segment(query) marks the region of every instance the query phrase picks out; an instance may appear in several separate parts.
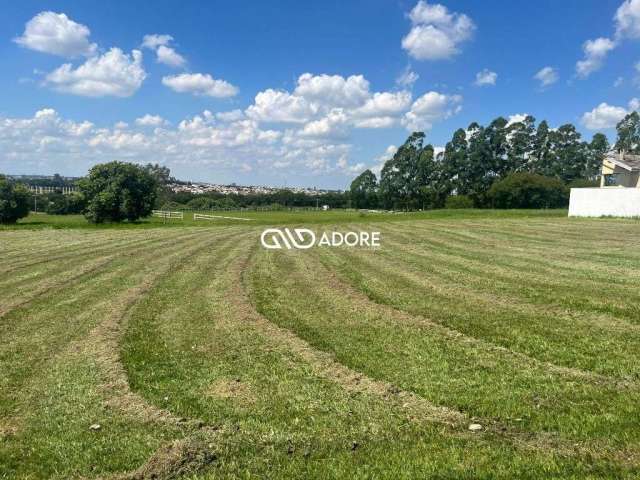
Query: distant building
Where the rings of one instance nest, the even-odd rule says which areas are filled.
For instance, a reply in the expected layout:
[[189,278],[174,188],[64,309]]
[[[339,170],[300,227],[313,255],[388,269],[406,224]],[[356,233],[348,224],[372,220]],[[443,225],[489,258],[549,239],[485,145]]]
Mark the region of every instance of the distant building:
[[601,181],[601,187],[617,187],[640,188],[640,155],[635,155],[621,152],[619,153],[611,153],[606,156],[603,161]]
[[640,217],[640,156],[621,152],[610,152],[603,160],[600,188],[572,188],[570,193],[569,216],[586,217],[601,217],[605,216],[618,217]]

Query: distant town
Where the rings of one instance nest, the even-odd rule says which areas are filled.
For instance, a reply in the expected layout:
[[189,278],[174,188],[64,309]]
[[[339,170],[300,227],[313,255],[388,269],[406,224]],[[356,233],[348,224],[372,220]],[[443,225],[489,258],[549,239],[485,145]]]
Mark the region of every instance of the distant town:
[[[269,194],[284,190],[309,195],[325,195],[331,193],[341,193],[343,190],[334,190],[303,187],[282,187],[260,186],[251,185],[249,186],[237,185],[233,183],[227,185],[204,182],[196,182],[175,180],[166,185],[175,193],[184,192],[193,194],[216,193],[227,195],[236,195]],[[50,191],[54,188],[59,188],[66,187],[72,189],[76,182],[82,177],[71,177],[56,175],[7,175],[8,177],[26,184],[31,190],[45,192]]]

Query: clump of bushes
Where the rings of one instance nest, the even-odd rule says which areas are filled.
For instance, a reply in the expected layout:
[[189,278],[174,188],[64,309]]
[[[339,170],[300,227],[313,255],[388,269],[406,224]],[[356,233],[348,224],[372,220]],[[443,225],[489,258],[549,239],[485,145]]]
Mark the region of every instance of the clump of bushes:
[[474,207],[474,202],[469,196],[465,195],[451,195],[446,198],[444,207],[447,209],[466,209]]
[[29,193],[25,188],[10,181],[4,176],[0,174],[0,223],[5,224],[11,224],[16,223],[18,219],[26,217],[29,213]]
[[83,212],[85,205],[84,197],[79,193],[73,193],[68,195],[64,195],[59,192],[54,192],[43,197],[39,202],[43,202],[45,213],[56,215],[79,214]]
[[519,172],[510,174],[492,185],[488,192],[488,200],[493,208],[508,208],[512,209],[523,208],[559,208],[568,206],[569,190],[562,181],[558,179],[525,172]]
[[134,164],[115,161],[94,166],[89,172],[88,176],[78,182],[81,193],[86,200],[85,216],[91,223],[134,221],[150,215],[156,200],[157,192],[157,181],[146,168]]

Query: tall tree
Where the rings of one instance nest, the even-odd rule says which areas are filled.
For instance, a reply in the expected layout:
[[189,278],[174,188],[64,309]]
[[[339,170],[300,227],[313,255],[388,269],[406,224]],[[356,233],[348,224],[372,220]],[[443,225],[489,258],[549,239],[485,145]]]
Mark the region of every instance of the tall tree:
[[575,179],[580,178],[585,171],[587,160],[587,152],[588,144],[581,142],[581,136],[573,124],[565,124],[550,133],[550,142],[553,153],[553,162],[551,166],[551,175],[561,179],[567,183]]
[[617,134],[617,140],[615,146],[616,150],[635,154],[640,153],[640,116],[637,111],[633,111],[625,116],[616,126]]
[[532,159],[531,172],[546,176],[552,175],[552,171],[554,160],[554,156],[551,150],[550,130],[547,122],[544,119],[538,126],[533,140],[532,153]]
[[419,185],[414,181],[418,174],[419,159],[423,151],[423,144],[425,136],[424,132],[414,132],[397,151],[391,159],[385,163],[381,172],[380,187],[380,197],[385,208],[400,208],[407,209],[414,208],[419,199],[420,193]]
[[602,163],[605,156],[610,147],[607,137],[601,133],[596,133],[593,137],[588,149],[587,150],[587,158],[584,171],[582,176],[586,179],[593,180],[597,179],[601,172]]
[[367,169],[354,179],[350,187],[350,193],[352,205],[355,208],[373,208],[377,207],[378,184],[375,174],[371,172],[371,170]]
[[533,160],[532,155],[536,135],[535,126],[535,118],[528,114],[523,121],[514,123],[507,127],[507,138],[508,144],[506,168],[502,169],[508,173],[526,171],[530,169],[530,164]]
[[449,194],[453,192],[460,193],[461,189],[461,173],[467,168],[468,158],[468,145],[466,133],[465,129],[457,129],[454,133],[451,141],[446,144],[441,167],[441,188]]

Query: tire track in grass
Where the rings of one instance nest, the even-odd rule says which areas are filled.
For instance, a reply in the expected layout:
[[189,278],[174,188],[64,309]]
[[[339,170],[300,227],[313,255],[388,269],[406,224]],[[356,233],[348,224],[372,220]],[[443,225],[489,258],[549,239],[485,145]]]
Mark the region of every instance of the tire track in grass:
[[[460,296],[461,289],[431,281],[414,268],[404,269],[397,259],[389,259],[377,254],[365,256],[357,252],[343,251],[344,257],[366,269],[371,276],[369,283],[387,283],[393,278],[397,283],[406,284],[407,288],[397,293],[395,283],[385,292],[379,284],[368,295],[379,303],[391,304],[412,314],[427,315],[442,324],[469,335],[473,329],[486,341],[504,346],[541,360],[583,370],[588,370],[627,382],[637,382],[638,368],[634,351],[639,346],[627,339],[636,336],[636,325],[621,326],[602,317],[591,317],[603,320],[605,324],[597,325],[578,316],[572,316],[565,313],[559,316],[535,309],[524,311],[498,296],[481,295],[465,289]],[[409,293],[418,291],[430,294],[414,298]],[[618,350],[610,351],[610,345],[616,344]],[[594,332],[596,325],[601,336],[597,336]],[[390,297],[391,291],[396,291],[397,297]],[[432,308],[433,312],[425,313],[427,307]],[[442,319],[436,318],[436,314],[441,315]]]
[[188,430],[205,427],[199,419],[189,420],[175,416],[166,409],[162,409],[148,402],[139,394],[131,390],[128,377],[120,356],[120,343],[132,308],[164,277],[173,273],[200,253],[221,241],[225,244],[235,240],[237,234],[233,233],[219,237],[206,232],[203,240],[199,241],[189,249],[163,258],[159,265],[154,265],[154,270],[145,276],[137,286],[129,288],[112,306],[107,317],[100,323],[79,343],[83,352],[95,360],[105,379],[105,383],[100,387],[105,395],[107,404],[135,418],[149,422],[172,423]]
[[[37,299],[72,286],[98,272],[104,267],[110,264],[121,256],[120,250],[127,247],[127,245],[119,245],[107,251],[111,253],[96,260],[91,259],[87,264],[82,266],[78,269],[72,269],[70,275],[54,277],[47,280],[38,282],[38,287],[32,290],[25,296],[12,301],[0,301],[0,321],[9,313],[15,310],[26,306]],[[125,255],[133,255],[141,251],[148,250],[149,247],[157,244],[165,248],[170,247],[178,243],[183,239],[188,239],[196,234],[186,234],[169,243],[161,241],[153,242],[149,245],[142,243],[140,247],[135,249],[126,251]]]
[[[454,410],[461,415],[462,425],[477,421],[482,424],[487,432],[501,439],[510,441],[515,446],[528,450],[544,449],[565,456],[577,456],[585,459],[592,458],[613,458],[626,465],[637,466],[640,461],[640,452],[637,448],[625,446],[621,449],[617,449],[598,440],[581,441],[577,443],[572,439],[560,436],[552,431],[537,431],[523,430],[509,425],[496,418],[472,416],[462,411]],[[340,296],[340,301],[352,305],[355,312],[378,310],[381,315],[389,315],[394,316],[395,312],[389,312],[387,308],[378,309],[376,304],[372,305],[370,301],[340,282],[329,281],[323,276],[325,267],[315,268],[320,265],[314,263],[308,271],[313,272],[316,279],[314,283],[314,291],[322,292],[326,288],[335,290],[335,295]],[[301,284],[305,281],[300,277],[306,275],[296,267],[287,269],[289,277],[297,279],[296,284]],[[584,380],[583,372],[567,371],[563,370],[561,375],[569,375],[578,380]],[[415,398],[419,398],[432,405],[429,401],[418,393],[397,388],[398,391],[405,392]],[[294,259],[308,266],[309,256],[303,261],[300,254]],[[454,331],[452,340],[459,344],[460,338]],[[476,342],[469,338],[472,348],[477,348]],[[332,295],[318,294],[327,298]],[[591,375],[587,374],[590,380],[594,380]],[[510,355],[506,360],[511,361]],[[441,408],[452,409],[444,406]],[[490,355],[494,353],[489,350]],[[601,384],[596,381],[596,385]],[[309,335],[313,334],[312,330]]]
[[[556,272],[549,272],[545,277],[528,272],[522,273],[515,271],[516,266],[506,267],[497,267],[488,263],[460,258],[454,255],[441,254],[431,250],[424,252],[403,242],[390,240],[387,236],[385,244],[396,248],[383,250],[379,253],[393,262],[400,261],[408,270],[421,275],[422,280],[427,283],[427,277],[423,274],[428,273],[429,278],[437,278],[442,292],[448,291],[457,292],[462,284],[468,295],[472,295],[480,303],[501,305],[505,308],[525,313],[534,313],[545,312],[565,319],[572,311],[581,313],[580,323],[589,323],[620,332],[640,332],[640,323],[635,323],[640,315],[640,307],[634,306],[634,300],[640,301],[640,296],[631,294],[624,298],[629,303],[619,304],[597,302],[606,286],[601,283],[591,282],[595,285],[580,292],[578,288],[585,287],[584,281],[574,288],[569,288],[565,282],[555,282],[552,278]],[[608,295],[615,295],[615,291],[608,289]],[[541,296],[549,290],[552,296]],[[435,288],[435,282],[429,282]]]
[[[127,281],[130,275],[135,275],[137,269],[158,257],[155,251],[147,252],[142,248],[136,251],[113,257],[113,264],[97,271],[74,289],[60,289],[50,297],[34,299],[30,304],[13,310],[8,318],[16,317],[16,321],[0,324],[0,333],[4,341],[0,345],[0,393],[14,396],[33,375],[37,375],[36,367],[55,357],[68,343],[81,336],[86,324],[93,321],[103,309],[107,309],[109,304],[108,295],[121,288],[120,284]],[[5,405],[8,408],[20,398],[12,399],[7,397]],[[185,235],[183,242],[187,244],[193,235]],[[59,299],[53,306],[50,301]],[[85,308],[90,303],[93,308]],[[181,244],[172,242],[173,246]],[[6,397],[0,394],[0,399]]]
[[[509,237],[498,239],[492,237],[492,230],[483,229],[469,233],[468,228],[476,228],[467,224],[460,224],[458,230],[452,230],[450,225],[434,228],[417,222],[406,228],[391,228],[397,232],[403,232],[412,239],[419,238],[424,242],[428,242],[436,248],[453,250],[454,253],[471,257],[475,254],[484,256],[488,250],[495,250],[500,249],[501,256],[517,260],[526,258],[529,268],[534,264],[541,268],[562,268],[568,276],[575,275],[576,271],[582,273],[578,268],[587,268],[591,274],[597,277],[604,275],[615,275],[620,273],[620,268],[628,269],[628,260],[640,260],[640,256],[636,259],[628,249],[625,253],[626,263],[613,263],[608,259],[613,258],[620,260],[609,252],[606,259],[598,252],[598,248],[611,250],[611,245],[604,242],[597,243],[591,238],[580,237],[581,242],[587,240],[593,245],[591,249],[579,249],[580,242],[576,241],[566,246],[556,243],[552,244],[553,249],[546,247],[542,248],[534,247],[530,244],[514,242],[514,238]],[[554,251],[559,248],[567,250],[560,256],[554,255]],[[513,254],[510,247],[514,245],[518,246],[518,254]],[[640,277],[640,273],[633,271],[629,273],[634,278]],[[523,250],[522,245],[528,245],[527,251]],[[546,235],[547,231],[541,231],[540,236]],[[631,237],[636,233],[631,233],[627,236]],[[463,234],[467,237],[461,241]]]
[[[126,266],[138,278],[133,285],[119,292],[111,298],[94,307],[100,311],[106,312],[106,317],[98,322],[90,331],[66,344],[47,360],[53,366],[70,361],[80,364],[89,361],[98,367],[99,376],[104,378],[104,383],[98,385],[98,391],[105,397],[105,406],[144,424],[153,422],[165,424],[182,432],[195,431],[207,431],[207,427],[197,420],[189,420],[175,417],[169,413],[149,404],[129,390],[126,374],[120,362],[118,341],[121,334],[120,322],[124,322],[130,310],[155,284],[158,280],[174,271],[180,265],[188,261],[196,254],[208,248],[219,240],[230,241],[235,234],[224,233],[218,236],[198,234],[196,240],[192,242],[193,236],[186,236],[180,245],[188,247],[165,256],[158,256],[153,253],[138,257],[133,265]],[[48,373],[42,370],[29,380],[29,386],[19,389],[29,392],[29,396],[34,399],[42,397],[42,393],[38,393],[41,384],[39,378]],[[13,417],[11,434],[15,435],[19,430],[22,423],[18,417]],[[127,271],[119,270],[115,273],[131,278]],[[97,417],[103,416],[97,411]]]
[[563,286],[556,279],[574,280],[579,277],[584,284],[600,284],[604,282],[611,288],[619,288],[623,291],[637,286],[640,275],[630,268],[615,269],[616,276],[612,277],[612,272],[603,271],[601,266],[594,263],[594,259],[602,255],[596,254],[589,260],[567,260],[568,251],[558,248],[540,250],[530,249],[528,244],[516,244],[512,242],[496,244],[488,241],[484,238],[461,241],[450,238],[446,234],[442,237],[443,230],[429,232],[416,228],[410,230],[388,229],[384,232],[387,238],[397,239],[400,243],[417,251],[427,249],[430,254],[458,259],[487,268],[510,269],[525,269],[528,275],[548,280]]
[[443,336],[460,343],[508,357],[509,361],[528,367],[534,366],[542,368],[552,373],[574,379],[587,381],[597,385],[605,385],[624,390],[632,387],[637,388],[637,384],[626,382],[590,371],[558,365],[550,362],[544,362],[530,356],[487,341],[483,339],[470,336],[458,330],[446,326],[423,315],[412,314],[408,312],[387,304],[379,302],[367,295],[330,269],[330,265],[323,256],[308,261],[313,263],[313,268],[322,271],[322,276],[333,290],[340,292],[350,300],[356,309],[371,310],[377,310],[380,314],[401,324],[409,324],[432,329],[437,331]]
[[231,273],[236,280],[230,292],[231,303],[235,310],[235,316],[251,323],[260,329],[266,337],[285,345],[309,364],[315,374],[319,376],[330,380],[353,392],[366,393],[385,398],[397,405],[419,417],[427,420],[445,424],[456,427],[462,427],[465,417],[461,412],[432,404],[425,399],[412,393],[401,390],[392,384],[375,380],[336,361],[333,355],[315,348],[291,331],[281,327],[272,322],[259,313],[250,298],[250,290],[248,286],[247,272],[256,250],[255,246],[246,258],[237,260],[230,268]]
[[[40,289],[43,285],[55,283],[56,279],[60,280],[69,275],[73,276],[77,271],[78,267],[82,268],[87,261],[92,262],[97,255],[106,258],[129,252],[134,252],[162,245],[173,239],[177,241],[187,234],[183,233],[181,235],[167,236],[167,238],[141,239],[133,242],[127,241],[111,243],[106,247],[83,252],[73,257],[58,259],[53,262],[46,261],[36,265],[36,271],[29,273],[22,271],[5,281],[0,283],[0,309],[7,302],[13,292],[14,296],[27,292],[33,292]],[[48,262],[44,269],[39,269],[37,265],[41,265]]]
[[[31,259],[20,263],[6,263],[11,267],[0,271],[0,274],[8,274],[21,271],[30,267],[39,266],[44,264],[55,263],[62,260],[73,259],[89,254],[101,253],[111,250],[116,247],[134,247],[142,244],[146,244],[150,241],[149,235],[136,234],[132,240],[130,233],[125,236],[121,235],[115,235],[99,240],[84,243],[80,246],[71,249],[65,248],[64,249],[56,248],[49,250],[38,249],[36,255],[41,257],[35,260]],[[160,242],[172,237],[166,236],[159,236],[151,239],[157,242]],[[60,238],[55,246],[57,247],[60,243],[64,243],[64,238]],[[180,236],[180,232],[175,232],[174,238]],[[63,253],[57,253],[58,250],[63,250]],[[5,285],[5,282],[1,282],[0,285]],[[120,240],[115,243],[114,240]]]

